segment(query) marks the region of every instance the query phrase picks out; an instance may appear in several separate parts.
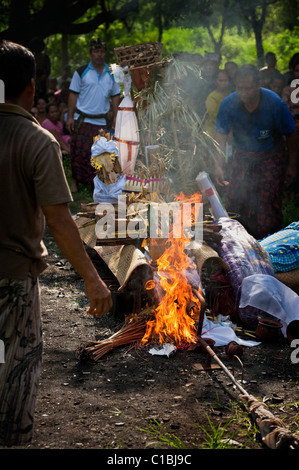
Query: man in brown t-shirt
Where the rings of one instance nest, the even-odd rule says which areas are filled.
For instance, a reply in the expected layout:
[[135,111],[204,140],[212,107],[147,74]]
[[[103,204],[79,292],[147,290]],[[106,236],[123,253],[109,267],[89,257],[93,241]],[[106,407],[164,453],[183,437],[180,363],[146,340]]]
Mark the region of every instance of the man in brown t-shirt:
[[112,305],[111,293],[99,276],[84,248],[78,231],[67,205],[72,199],[63,169],[60,149],[56,140],[48,131],[44,130],[30,113],[35,92],[35,63],[33,54],[22,46],[6,41],[0,41],[0,79],[5,83],[5,103],[0,105],[0,211],[1,215],[0,232],[0,340],[4,342],[5,354],[5,362],[0,363],[0,445],[20,445],[29,442],[32,436],[34,410],[41,363],[42,346],[38,276],[46,267],[43,258],[47,253],[42,240],[46,222],[58,246],[84,281],[86,293],[90,304],[87,312],[99,316],[108,312]]

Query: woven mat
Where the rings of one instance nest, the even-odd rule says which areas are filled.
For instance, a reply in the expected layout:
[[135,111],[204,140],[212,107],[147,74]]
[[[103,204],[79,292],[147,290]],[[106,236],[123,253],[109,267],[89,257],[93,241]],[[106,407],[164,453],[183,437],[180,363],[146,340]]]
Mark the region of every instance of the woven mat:
[[[119,292],[124,288],[133,272],[138,266],[144,265],[148,271],[150,265],[146,257],[135,245],[100,246],[96,246],[97,238],[95,232],[95,223],[91,224],[91,218],[81,216],[75,220],[79,230],[82,241],[95,250],[107,265],[119,282],[120,285]],[[193,253],[198,271],[199,275],[201,275],[203,265],[208,260],[212,260],[218,263],[220,267],[226,270],[230,269],[228,265],[219,256],[217,252],[204,242],[203,242],[200,247],[194,249]]]
[[97,238],[95,232],[95,221],[87,217],[82,216],[75,219],[75,222],[79,230],[80,236],[83,242],[87,244],[89,247],[93,248],[95,247]]
[[199,247],[192,250],[193,253],[195,258],[195,262],[198,270],[199,275],[201,275],[202,270],[204,263],[208,260],[212,260],[218,263],[220,267],[228,271],[230,268],[225,262],[218,254],[216,251],[204,242],[199,246]]
[[135,269],[140,266],[145,266],[147,273],[150,267],[150,266],[146,257],[136,246],[132,245],[100,246],[96,246],[97,238],[95,232],[95,222],[91,224],[91,219],[87,217],[81,216],[75,219],[82,241],[95,250],[106,264],[117,279],[120,285],[119,291],[121,291],[126,285],[130,277]]
[[119,282],[120,286],[119,291],[121,291],[126,285],[133,272],[137,267],[144,266],[146,273],[151,268],[145,255],[137,248],[133,245],[119,246],[94,246],[95,250],[107,265]]

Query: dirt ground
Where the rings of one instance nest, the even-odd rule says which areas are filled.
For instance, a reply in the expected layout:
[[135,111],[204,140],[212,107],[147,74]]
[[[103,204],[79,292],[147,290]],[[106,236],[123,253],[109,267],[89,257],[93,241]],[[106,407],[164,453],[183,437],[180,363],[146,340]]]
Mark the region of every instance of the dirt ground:
[[[31,444],[25,449],[107,449],[111,450],[156,449],[172,449],[167,443],[162,443],[158,434],[166,436],[176,436],[187,450],[200,449],[207,444],[205,430],[211,433],[211,422],[215,429],[220,429],[229,422],[222,438],[234,440],[229,447],[248,449],[264,449],[260,434],[254,431],[247,412],[238,403],[239,392],[222,369],[198,369],[207,359],[206,353],[198,351],[177,351],[169,357],[150,354],[147,348],[136,348],[128,345],[112,351],[95,364],[79,361],[74,351],[84,342],[107,338],[123,326],[122,320],[110,312],[100,319],[85,314],[86,302],[82,281],[70,266],[63,261],[49,235],[46,241],[49,251],[49,268],[40,276],[41,290],[44,348],[43,365],[36,407],[34,436]],[[267,403],[273,413],[281,419],[294,432],[298,432],[298,394],[299,388],[298,365],[291,363],[291,345],[282,337],[273,343],[264,343],[251,348],[243,347],[243,387],[251,394]],[[237,378],[241,378],[242,369],[238,361],[234,362],[226,356],[224,348],[215,348],[216,353]],[[153,435],[145,431],[154,430]]]

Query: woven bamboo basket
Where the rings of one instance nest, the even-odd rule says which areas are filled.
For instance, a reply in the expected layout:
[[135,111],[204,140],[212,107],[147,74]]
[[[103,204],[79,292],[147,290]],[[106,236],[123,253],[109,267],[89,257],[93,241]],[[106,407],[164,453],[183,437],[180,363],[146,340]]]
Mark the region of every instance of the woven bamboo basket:
[[142,192],[145,188],[150,193],[155,192],[159,192],[162,194],[168,193],[169,185],[167,179],[163,178],[155,178],[146,180],[142,180],[138,178],[131,177],[127,177],[126,184],[124,188],[123,187],[123,192]]
[[144,43],[131,46],[125,46],[113,49],[117,58],[118,64],[122,67],[128,66],[129,69],[145,67],[160,62],[162,58],[162,52],[163,44],[159,43]]

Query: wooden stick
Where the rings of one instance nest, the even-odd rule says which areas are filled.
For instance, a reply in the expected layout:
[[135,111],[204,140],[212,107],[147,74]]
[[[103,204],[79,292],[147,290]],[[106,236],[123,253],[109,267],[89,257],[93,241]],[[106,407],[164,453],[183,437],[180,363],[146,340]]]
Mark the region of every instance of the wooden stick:
[[205,341],[204,339],[200,337],[199,340],[200,343],[204,348],[210,355],[221,367],[228,376],[238,388],[244,396],[249,396],[249,394],[240,384],[235,378],[233,375],[223,363],[212,349]]
[[199,342],[210,355],[220,366],[241,392],[243,394],[238,398],[241,403],[247,403],[247,409],[259,428],[264,444],[271,449],[276,449],[280,448],[285,449],[299,449],[299,437],[288,430],[282,421],[280,420],[270,412],[266,404],[261,402],[255,397],[247,392],[239,383],[232,374],[222,362],[208,344],[201,338],[199,338]]

